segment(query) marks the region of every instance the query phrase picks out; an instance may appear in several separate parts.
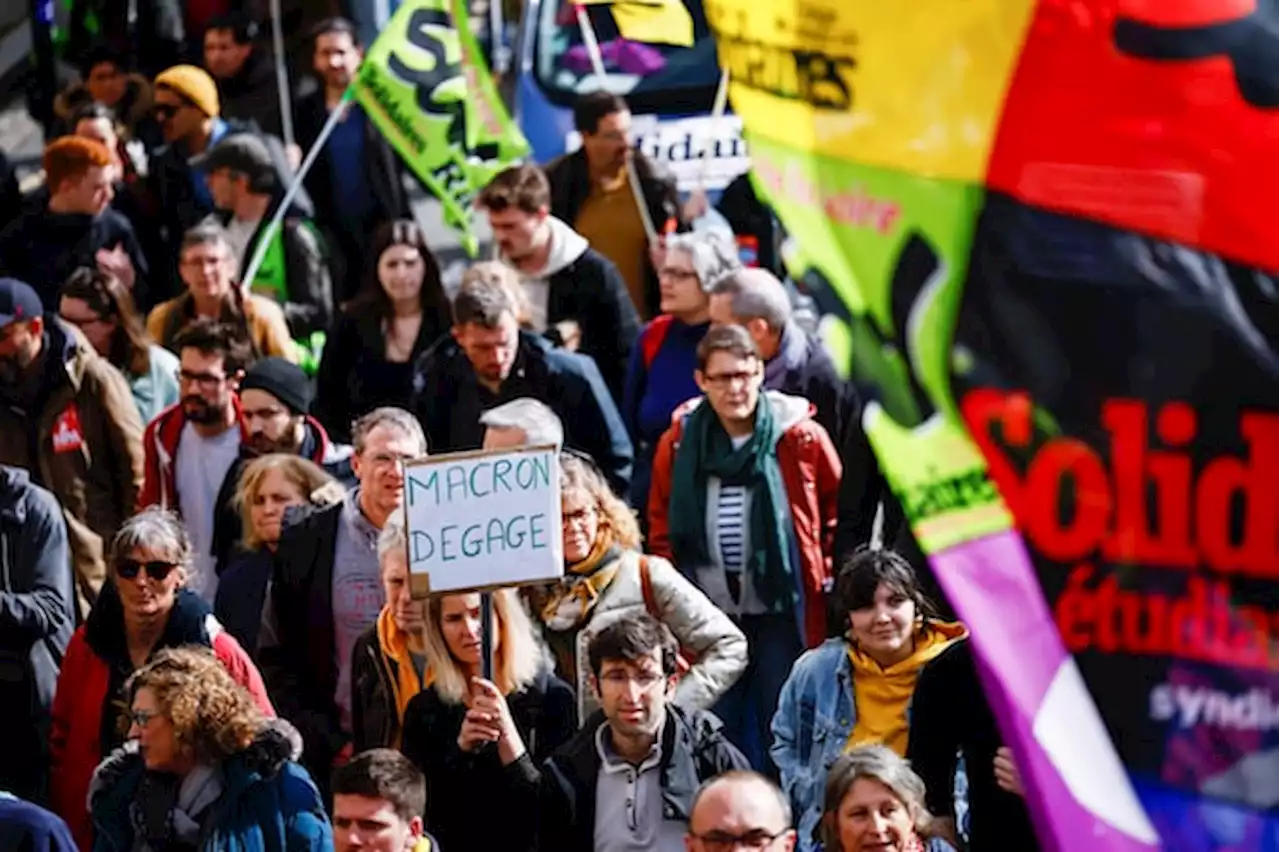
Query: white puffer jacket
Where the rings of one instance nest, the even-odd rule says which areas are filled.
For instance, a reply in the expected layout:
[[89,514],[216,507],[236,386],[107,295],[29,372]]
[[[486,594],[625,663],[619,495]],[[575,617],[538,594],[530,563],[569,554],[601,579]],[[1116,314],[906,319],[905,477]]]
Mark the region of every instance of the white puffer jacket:
[[687,709],[707,709],[734,684],[747,665],[748,651],[745,636],[733,621],[665,559],[655,556],[641,557],[636,551],[624,551],[619,558],[619,570],[597,601],[589,620],[577,633],[574,643],[576,660],[579,725],[600,708],[588,682],[590,671],[587,646],[595,632],[625,614],[647,611],[641,584],[640,562],[647,559],[654,609],[653,615],[666,624],[678,641],[681,649],[691,657],[692,669],[680,680],[675,697],[676,703]]

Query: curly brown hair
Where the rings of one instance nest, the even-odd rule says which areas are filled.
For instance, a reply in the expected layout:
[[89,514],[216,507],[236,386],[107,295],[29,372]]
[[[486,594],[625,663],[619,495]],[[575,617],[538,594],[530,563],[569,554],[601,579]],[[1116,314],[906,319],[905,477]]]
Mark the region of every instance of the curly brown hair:
[[639,550],[641,546],[641,535],[636,517],[630,508],[615,494],[602,473],[594,463],[573,453],[565,452],[560,455],[560,486],[562,495],[569,491],[582,490],[595,505],[600,517],[600,525],[611,532],[614,542],[623,548]]
[[160,650],[151,661],[132,675],[126,683],[125,690],[131,702],[139,689],[146,688],[153,692],[159,705],[172,724],[177,742],[190,748],[201,763],[216,764],[248,747],[264,724],[264,718],[248,691],[235,681],[210,649],[196,646]]

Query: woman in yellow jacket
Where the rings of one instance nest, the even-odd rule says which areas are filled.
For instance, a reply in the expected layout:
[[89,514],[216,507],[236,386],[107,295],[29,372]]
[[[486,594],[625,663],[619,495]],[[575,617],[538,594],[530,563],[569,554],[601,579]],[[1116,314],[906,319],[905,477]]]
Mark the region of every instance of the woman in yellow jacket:
[[862,550],[851,556],[836,580],[836,599],[848,619],[848,633],[805,653],[796,661],[781,694],[772,725],[773,742],[770,753],[798,820],[800,852],[813,851],[813,830],[821,818],[827,770],[839,756],[860,745],[881,744],[904,756],[909,732],[908,709],[919,673],[925,664],[968,633],[963,624],[938,621],[908,561],[888,550]]

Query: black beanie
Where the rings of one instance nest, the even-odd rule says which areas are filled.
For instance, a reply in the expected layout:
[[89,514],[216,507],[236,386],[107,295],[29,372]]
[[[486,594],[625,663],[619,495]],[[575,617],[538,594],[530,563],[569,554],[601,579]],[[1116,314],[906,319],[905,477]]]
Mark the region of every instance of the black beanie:
[[302,369],[298,366],[280,357],[267,357],[258,361],[248,369],[240,385],[241,391],[254,389],[263,391],[274,396],[294,414],[306,414],[309,410],[311,399],[310,383]]

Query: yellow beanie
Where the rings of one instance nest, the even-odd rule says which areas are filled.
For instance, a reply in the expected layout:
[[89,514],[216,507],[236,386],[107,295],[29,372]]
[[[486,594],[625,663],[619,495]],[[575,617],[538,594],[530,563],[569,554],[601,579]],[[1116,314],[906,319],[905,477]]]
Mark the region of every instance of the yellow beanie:
[[168,88],[182,96],[207,116],[215,117],[220,115],[220,103],[217,87],[211,76],[201,68],[191,65],[178,65],[169,68],[159,74],[154,81],[155,86]]

